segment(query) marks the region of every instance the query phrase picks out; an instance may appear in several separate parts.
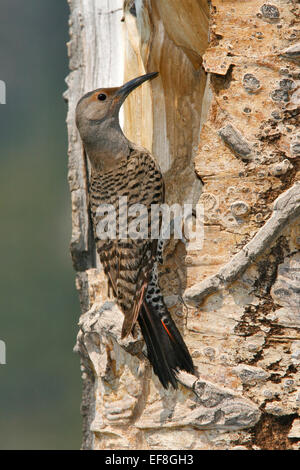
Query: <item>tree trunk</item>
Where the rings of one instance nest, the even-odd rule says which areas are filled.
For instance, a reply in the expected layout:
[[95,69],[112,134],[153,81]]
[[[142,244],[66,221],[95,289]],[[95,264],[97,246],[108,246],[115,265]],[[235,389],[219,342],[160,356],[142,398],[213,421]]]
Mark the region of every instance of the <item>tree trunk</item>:
[[[299,59],[300,51],[296,27],[299,11],[295,1],[275,0],[271,4],[260,0],[198,0],[124,0],[105,0],[70,0],[70,72],[68,83],[69,180],[72,198],[73,230],[71,248],[82,310],[76,348],[81,358],[83,386],[83,449],[298,449],[300,440],[299,406],[300,324],[299,272],[300,268],[300,194],[299,171],[300,135],[297,131],[300,99]],[[83,93],[99,87],[117,86],[136,76],[159,70],[159,77],[134,92],[124,104],[124,131],[129,139],[148,148],[158,158],[166,184],[166,199],[169,204],[202,204],[204,208],[204,245],[200,251],[179,240],[171,240],[165,250],[160,282],[168,308],[182,333],[197,368],[197,376],[179,373],[180,385],[177,391],[163,389],[142,352],[144,346],[141,335],[120,341],[123,316],[107,292],[106,279],[95,252],[87,205],[89,163],[85,160],[74,120],[75,105]]]

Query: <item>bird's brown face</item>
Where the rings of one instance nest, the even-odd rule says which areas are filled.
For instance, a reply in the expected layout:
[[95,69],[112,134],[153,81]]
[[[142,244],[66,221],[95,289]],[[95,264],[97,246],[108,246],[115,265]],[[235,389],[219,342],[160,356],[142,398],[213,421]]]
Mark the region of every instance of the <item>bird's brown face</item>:
[[157,72],[144,75],[131,80],[120,87],[114,88],[109,88],[97,89],[84,95],[78,102],[76,110],[76,120],[78,129],[84,120],[100,122],[106,119],[117,117],[121,106],[125,100],[129,93],[146,81],[157,76]]
[[108,88],[106,89],[98,89],[88,93],[82,97],[79,101],[77,105],[76,112],[76,122],[79,124],[82,119],[90,121],[98,121],[115,114],[118,110],[119,100],[116,94],[118,88]]

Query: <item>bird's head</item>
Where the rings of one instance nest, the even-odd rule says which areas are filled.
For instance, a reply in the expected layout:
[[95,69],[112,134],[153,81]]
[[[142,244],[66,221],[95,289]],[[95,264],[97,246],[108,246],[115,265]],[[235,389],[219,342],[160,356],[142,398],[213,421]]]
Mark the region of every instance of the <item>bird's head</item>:
[[110,121],[118,117],[120,108],[128,95],[136,88],[146,81],[155,77],[159,74],[154,72],[133,79],[126,83],[120,87],[112,88],[100,88],[85,94],[79,101],[76,108],[76,123],[80,133],[87,124],[96,125],[106,121]]
[[80,134],[85,149],[93,166],[99,168],[105,169],[110,167],[127,154],[130,143],[121,130],[119,123],[119,110],[128,95],[136,88],[146,81],[159,75],[155,72],[138,77],[131,80],[120,87],[114,88],[105,88],[97,89],[86,94],[79,100],[76,109],[76,124]]

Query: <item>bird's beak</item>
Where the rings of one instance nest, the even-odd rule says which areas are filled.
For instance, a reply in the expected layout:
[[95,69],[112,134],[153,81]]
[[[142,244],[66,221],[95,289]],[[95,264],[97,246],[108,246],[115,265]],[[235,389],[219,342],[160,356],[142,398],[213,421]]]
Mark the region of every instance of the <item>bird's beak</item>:
[[149,73],[133,79],[129,81],[119,88],[116,94],[116,95],[120,100],[122,103],[128,95],[136,88],[146,81],[155,78],[158,74],[158,72],[152,72],[154,73]]

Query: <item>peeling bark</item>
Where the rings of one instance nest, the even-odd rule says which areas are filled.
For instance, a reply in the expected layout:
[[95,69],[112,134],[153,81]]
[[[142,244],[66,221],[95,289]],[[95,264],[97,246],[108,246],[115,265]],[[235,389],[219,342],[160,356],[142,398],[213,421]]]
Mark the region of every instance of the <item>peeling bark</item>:
[[259,230],[250,242],[247,243],[226,265],[222,267],[218,273],[198,284],[194,284],[191,288],[187,289],[184,294],[184,300],[188,303],[196,306],[200,304],[202,299],[224,287],[233,283],[263,252],[267,251],[272,242],[277,238],[282,230],[290,223],[300,215],[300,185],[298,181],[288,190],[284,193],[275,201],[273,213],[271,217]]
[[[185,0],[125,0],[70,0],[70,72],[68,83],[69,180],[72,198],[73,230],[71,248],[82,308],[76,350],[80,353],[83,379],[84,448],[99,449],[299,449],[300,309],[299,291],[300,247],[299,123],[300,85],[298,22],[299,6],[295,1],[229,0]],[[124,130],[129,139],[152,150],[163,170],[168,204],[201,203],[205,209],[203,250],[197,251],[177,240],[171,240],[165,250],[160,282],[168,306],[192,354],[197,370],[197,377],[179,371],[179,391],[162,389],[146,358],[143,340],[138,328],[134,337],[120,341],[122,315],[112,299],[107,297],[107,282],[94,250],[87,204],[89,162],[85,160],[74,122],[74,107],[83,93],[97,87],[116,86],[136,76],[159,70],[159,78],[137,90],[124,105]]]

